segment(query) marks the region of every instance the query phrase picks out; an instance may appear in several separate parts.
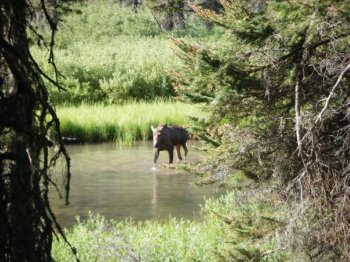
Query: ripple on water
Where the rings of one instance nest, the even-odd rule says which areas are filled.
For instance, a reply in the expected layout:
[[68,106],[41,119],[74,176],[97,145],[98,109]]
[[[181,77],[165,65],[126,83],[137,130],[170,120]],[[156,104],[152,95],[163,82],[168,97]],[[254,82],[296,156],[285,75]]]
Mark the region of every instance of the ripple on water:
[[[168,156],[167,152],[161,152],[157,165],[153,165],[153,150],[151,142],[141,142],[132,147],[118,147],[113,143],[67,146],[68,151],[72,159],[72,174],[70,202],[70,206],[65,206],[63,200],[59,200],[53,189],[50,196],[53,209],[60,223],[64,226],[71,226],[75,220],[75,216],[87,217],[89,211],[101,214],[107,218],[122,219],[131,217],[135,220],[168,219],[169,215],[176,217],[193,218],[198,215],[200,209],[199,205],[204,203],[204,197],[217,196],[221,193],[211,187],[194,187],[196,179],[193,175],[186,175],[182,172],[163,167],[162,163],[168,163]],[[190,149],[187,161],[198,161],[202,153]],[[56,176],[58,180],[62,177]]]

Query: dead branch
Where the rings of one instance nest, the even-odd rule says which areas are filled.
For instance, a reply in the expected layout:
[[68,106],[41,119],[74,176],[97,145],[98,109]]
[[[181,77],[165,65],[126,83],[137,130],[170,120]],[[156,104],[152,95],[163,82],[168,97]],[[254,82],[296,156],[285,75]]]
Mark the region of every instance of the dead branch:
[[332,98],[334,97],[336,88],[337,88],[346,72],[350,69],[350,62],[343,71],[342,71],[333,87],[332,88],[328,97],[327,97],[325,105],[317,117],[315,121],[315,123],[317,123],[321,121],[323,115],[329,106],[330,103]]

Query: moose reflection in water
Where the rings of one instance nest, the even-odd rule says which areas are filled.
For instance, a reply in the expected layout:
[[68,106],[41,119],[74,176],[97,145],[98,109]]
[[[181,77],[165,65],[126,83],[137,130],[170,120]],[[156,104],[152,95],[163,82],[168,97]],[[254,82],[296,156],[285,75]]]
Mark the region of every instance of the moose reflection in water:
[[176,149],[178,160],[183,160],[180,151],[181,145],[184,149],[185,154],[184,155],[186,160],[186,158],[188,151],[186,143],[189,137],[188,133],[183,127],[177,126],[170,126],[166,125],[161,125],[156,128],[151,127],[153,134],[153,145],[156,150],[154,158],[154,163],[158,162],[157,161],[159,156],[159,152],[164,150],[169,152],[169,163],[173,163],[173,152],[175,147]]
[[[79,216],[82,221],[89,216],[89,211],[102,215],[107,219],[115,219],[119,221],[130,218],[136,221],[143,221],[150,220],[165,221],[172,217],[188,219],[201,219],[201,207],[204,203],[204,198],[220,196],[224,191],[214,185],[207,187],[199,187],[195,186],[201,179],[181,169],[175,169],[160,165],[153,169],[153,161],[150,161],[150,155],[154,155],[153,142],[149,141],[139,141],[130,146],[121,146],[115,143],[105,143],[70,145],[65,146],[72,160],[72,169],[73,177],[71,186],[70,205],[66,206],[54,189],[50,190],[50,199],[54,213],[63,227],[72,227],[76,222],[75,216]],[[187,147],[191,143],[194,147],[188,155],[186,161],[197,164],[207,153],[195,149],[201,146],[200,141],[187,141]],[[55,169],[56,174],[53,178],[56,185],[60,186],[65,178],[60,174],[65,167],[63,162],[59,161]],[[164,157],[164,161],[168,162],[168,154],[163,152],[164,156],[160,155],[158,162]]]

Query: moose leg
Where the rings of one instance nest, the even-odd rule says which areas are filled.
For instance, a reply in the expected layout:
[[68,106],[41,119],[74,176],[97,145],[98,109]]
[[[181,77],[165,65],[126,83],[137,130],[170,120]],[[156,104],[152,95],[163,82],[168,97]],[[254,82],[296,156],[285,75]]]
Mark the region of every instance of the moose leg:
[[182,145],[184,149],[184,153],[185,151],[184,156],[185,161],[187,156],[188,151],[186,143]]
[[176,147],[176,151],[178,160],[182,160],[181,152],[180,151],[180,147],[182,146],[179,145],[174,146]]
[[159,150],[156,150],[155,153],[154,159],[154,163],[156,163],[159,156]]
[[173,158],[174,148],[168,150],[169,156],[169,163],[173,163]]

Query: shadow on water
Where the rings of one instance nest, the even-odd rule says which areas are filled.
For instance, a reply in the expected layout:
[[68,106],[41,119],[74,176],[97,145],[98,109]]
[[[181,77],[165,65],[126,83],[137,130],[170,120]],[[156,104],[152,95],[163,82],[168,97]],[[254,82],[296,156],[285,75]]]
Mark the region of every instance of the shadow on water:
[[[200,205],[204,203],[204,197],[217,196],[223,193],[211,186],[197,187],[193,184],[199,180],[185,172],[163,167],[162,163],[168,163],[168,152],[161,152],[157,165],[153,165],[153,151],[151,142],[141,142],[132,147],[118,147],[113,143],[66,146],[72,160],[72,173],[70,205],[65,206],[64,201],[59,199],[57,194],[52,187],[50,195],[52,208],[62,226],[68,227],[74,224],[76,215],[86,219],[89,211],[100,214],[106,217],[120,220],[131,217],[135,220],[166,220],[169,216],[195,219],[199,219]],[[188,162],[197,162],[201,156],[200,152],[190,148]],[[56,180],[58,184],[63,183]],[[56,179],[60,178],[59,174]]]

